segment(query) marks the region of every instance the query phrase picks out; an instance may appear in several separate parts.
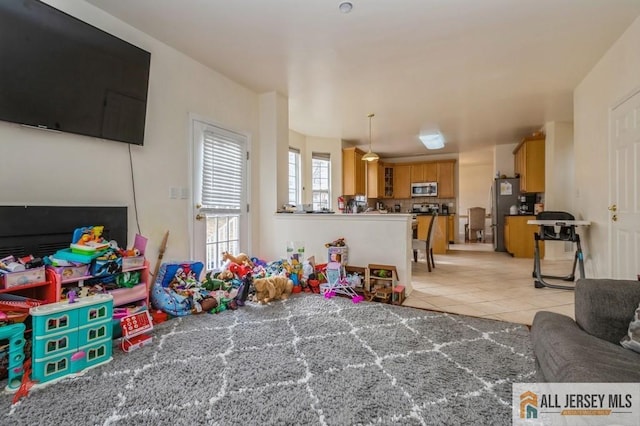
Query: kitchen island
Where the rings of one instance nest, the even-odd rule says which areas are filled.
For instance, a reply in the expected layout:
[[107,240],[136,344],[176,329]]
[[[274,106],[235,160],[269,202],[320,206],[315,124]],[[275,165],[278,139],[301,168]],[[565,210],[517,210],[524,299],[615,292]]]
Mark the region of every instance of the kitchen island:
[[348,214],[311,214],[275,213],[273,240],[268,245],[273,257],[286,258],[287,241],[296,241],[304,243],[305,257],[314,256],[317,263],[326,263],[328,251],[324,244],[344,237],[348,248],[348,265],[365,267],[369,264],[378,264],[393,265],[397,268],[399,283],[405,286],[407,296],[411,292],[412,226],[412,214],[380,214],[376,213]]

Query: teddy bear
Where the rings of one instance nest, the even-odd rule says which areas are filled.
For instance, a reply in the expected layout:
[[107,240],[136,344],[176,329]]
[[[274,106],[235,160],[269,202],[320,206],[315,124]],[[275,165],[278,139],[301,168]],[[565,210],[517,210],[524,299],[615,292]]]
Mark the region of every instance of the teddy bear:
[[253,283],[256,291],[254,298],[254,301],[261,303],[267,303],[270,301],[279,299],[286,300],[292,292],[293,288],[293,282],[288,277],[282,276],[272,276],[264,278],[256,278]]
[[222,252],[222,257],[224,261],[228,261],[231,263],[235,263],[239,265],[245,265],[249,267],[253,267],[253,264],[249,256],[244,253],[240,253],[236,256],[234,256],[230,253],[226,251]]

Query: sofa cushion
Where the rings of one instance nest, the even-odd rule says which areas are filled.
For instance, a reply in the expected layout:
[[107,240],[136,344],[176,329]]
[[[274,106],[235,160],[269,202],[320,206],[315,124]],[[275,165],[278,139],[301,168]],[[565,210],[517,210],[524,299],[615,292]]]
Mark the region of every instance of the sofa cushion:
[[588,334],[577,325],[570,317],[552,312],[540,311],[535,316],[532,324],[531,337],[535,356],[545,380],[549,382],[640,382],[640,354],[623,348],[618,342],[613,343]]
[[575,297],[575,318],[578,325],[588,333],[615,344],[619,344],[621,337],[627,333],[629,324],[640,301],[640,282],[628,280],[602,279],[581,279],[576,282]]
[[640,353],[640,305],[639,305],[632,320],[629,325],[627,335],[624,336],[621,341],[622,346],[626,348]]

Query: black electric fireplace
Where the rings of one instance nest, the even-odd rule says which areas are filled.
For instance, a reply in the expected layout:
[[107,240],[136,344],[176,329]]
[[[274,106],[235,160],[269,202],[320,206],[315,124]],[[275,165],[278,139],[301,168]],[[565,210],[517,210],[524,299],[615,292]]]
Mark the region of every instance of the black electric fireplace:
[[117,241],[120,247],[127,247],[128,224],[127,207],[75,206],[0,206],[0,258],[12,255],[19,257],[30,255],[37,257],[42,257],[50,255],[61,249],[68,248],[72,238],[73,232],[76,228],[97,225],[104,225],[104,239]]

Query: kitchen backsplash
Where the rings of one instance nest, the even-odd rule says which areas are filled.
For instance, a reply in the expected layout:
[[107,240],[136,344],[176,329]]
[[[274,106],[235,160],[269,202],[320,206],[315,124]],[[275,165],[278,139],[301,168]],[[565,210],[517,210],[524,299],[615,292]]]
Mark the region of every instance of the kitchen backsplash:
[[368,200],[368,206],[375,209],[376,201],[381,201],[388,212],[395,212],[394,206],[399,205],[400,207],[400,213],[410,213],[414,204],[437,204],[441,206],[445,204],[448,206],[450,214],[455,213],[456,205],[456,198],[445,198],[423,197],[415,197],[410,199],[384,199],[380,200],[372,199]]

